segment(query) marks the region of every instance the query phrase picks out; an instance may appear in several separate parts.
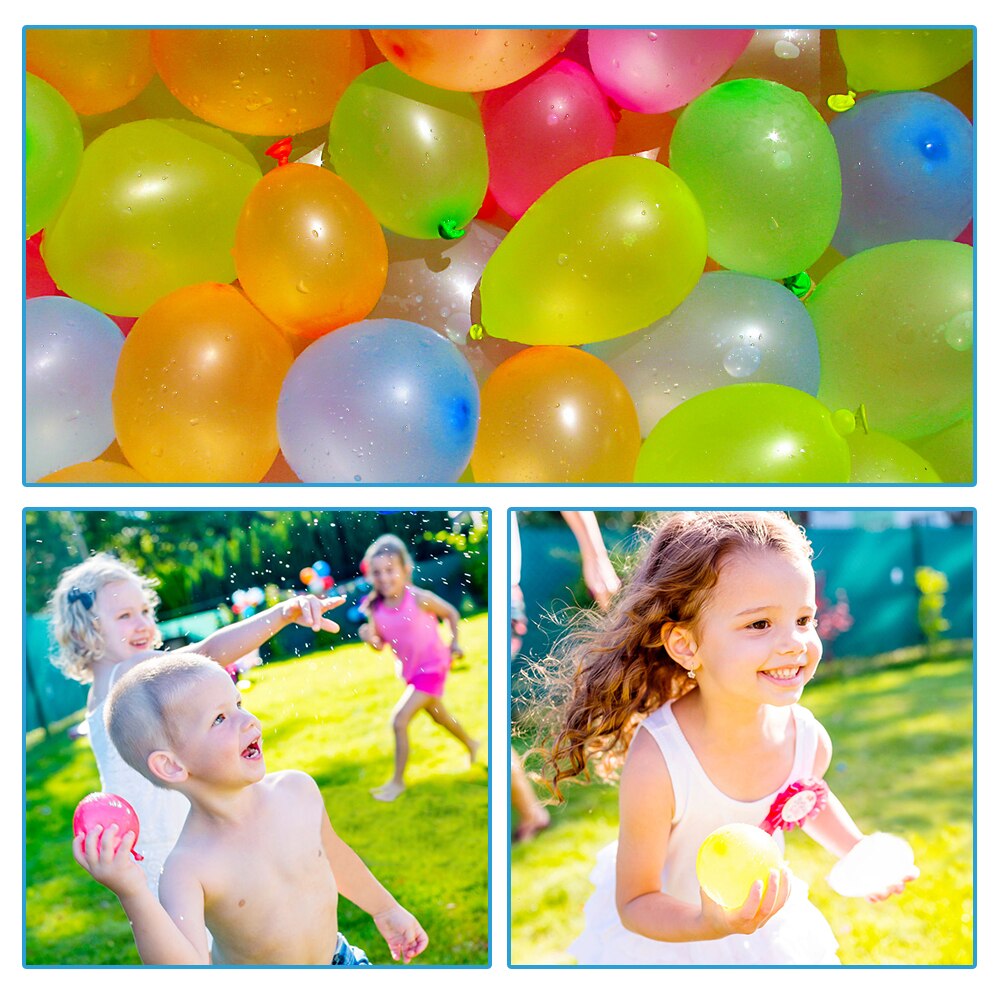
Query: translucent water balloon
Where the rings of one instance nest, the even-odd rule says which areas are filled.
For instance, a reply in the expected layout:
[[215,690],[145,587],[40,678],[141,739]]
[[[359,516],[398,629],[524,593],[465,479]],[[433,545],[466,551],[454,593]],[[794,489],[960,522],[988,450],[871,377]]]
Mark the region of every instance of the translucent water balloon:
[[630,482],[640,441],[637,415],[623,383],[605,363],[575,348],[543,346],[526,349],[499,366],[483,386],[481,425],[472,458],[472,469],[476,482]]
[[292,352],[282,334],[234,287],[207,283],[183,288],[159,300],[142,315],[128,337],[120,359],[113,390],[114,420],[118,441],[130,465],[152,482],[257,482],[265,475],[277,456],[276,408],[282,380],[292,362]]
[[555,182],[582,164],[611,155],[615,141],[615,124],[607,101],[589,72],[571,59],[557,59],[519,81],[484,95],[481,108],[489,161],[490,190],[500,206],[515,218],[519,218],[530,205]]
[[974,481],[975,470],[974,451],[974,431],[973,418],[969,416],[931,435],[911,439],[906,442],[912,449],[929,462],[944,482],[955,483],[970,483]]
[[670,166],[685,180],[704,211],[708,234],[708,255],[723,267],[763,277],[783,279],[807,268],[827,247],[836,228],[840,207],[840,168],[834,141],[822,117],[803,95],[772,81],[745,79],[718,84],[692,102],[684,109],[670,142]]
[[973,32],[969,29],[865,29],[836,29],[838,45],[846,67],[848,84],[854,91],[875,90],[917,90],[941,80],[960,69],[973,58]]
[[372,28],[369,34],[385,57],[408,76],[443,89],[477,92],[498,88],[525,76],[559,53],[574,35],[575,29],[488,28],[432,29]]
[[813,106],[822,111],[826,106],[826,95],[821,84],[822,31],[818,28],[758,28],[745,49],[721,80],[754,78],[777,82],[803,94]]
[[116,28],[106,29],[73,27],[49,29],[33,28],[24,32],[26,69],[54,86],[80,115],[95,115],[121,107],[137,96],[154,76],[149,30]]
[[82,833],[86,835],[97,826],[106,829],[112,825],[117,825],[119,840],[129,833],[133,833],[136,839],[133,843],[131,853],[138,860],[144,860],[137,850],[140,828],[139,819],[134,809],[129,802],[120,796],[110,793],[98,792],[87,795],[78,804],[72,817],[72,830],[74,837]]
[[906,444],[878,431],[857,429],[847,440],[851,455],[851,483],[940,483],[941,478],[928,460],[924,458]]
[[69,297],[35,297],[25,304],[25,475],[31,482],[72,464],[96,459],[115,438],[111,402],[111,392],[124,339],[120,330],[106,315]]
[[163,29],[152,31],[153,55],[158,73],[178,100],[207,122],[237,132],[269,136],[296,134],[327,123],[349,82],[365,68],[364,43],[357,29],[225,29]]
[[588,50],[590,66],[604,93],[623,108],[647,114],[664,112],[684,106],[719,80],[744,50],[754,34],[753,29],[605,29],[593,28],[588,31]]
[[315,341],[297,358],[282,386],[278,409],[278,429],[282,452],[295,474],[305,482],[454,482],[465,468],[474,443],[479,415],[479,394],[474,375],[457,347],[431,329],[400,320],[379,319],[350,324]]
[[814,396],[819,385],[819,351],[811,318],[798,298],[778,282],[721,270],[705,274],[688,297],[674,311],[644,329],[619,338],[589,345],[586,350],[605,361],[621,377],[638,409],[643,434],[648,434],[661,417],[689,398],[713,388],[743,382],[766,382],[791,386]]
[[43,477],[37,481],[44,483],[70,483],[85,484],[108,483],[134,483],[147,482],[147,480],[126,464],[99,459],[92,461],[72,464]]
[[383,291],[387,267],[387,250],[381,228],[369,208],[344,180],[319,166],[288,163],[266,174],[250,193],[239,217],[233,253],[238,279],[248,298],[277,326],[296,335],[315,337],[367,316]]
[[664,165],[641,157],[617,156],[586,164],[556,183],[537,200],[507,235],[487,264],[481,284],[482,323],[489,335],[521,343],[557,345],[584,344],[619,336],[644,327],[674,309],[698,282],[705,264],[705,230],[701,209],[684,181]]
[[73,109],[57,90],[43,80],[29,73],[25,75],[24,164],[25,188],[25,236],[30,237],[48,225],[55,217],[68,197],[80,166],[83,154],[83,137],[79,121]]
[[863,897],[882,892],[888,887],[918,875],[913,848],[901,837],[881,832],[866,836],[834,865],[827,878],[829,885],[841,895],[849,897]]
[[755,881],[761,881],[765,892],[771,870],[779,870],[784,866],[781,852],[773,837],[763,830],[748,824],[735,823],[725,825],[712,832],[700,846],[696,859],[696,871],[699,883],[707,895],[724,908],[733,909],[741,907],[746,900]]
[[746,383],[709,390],[681,404],[660,420],[643,443],[635,470],[636,482],[669,482],[844,483],[850,479],[850,455],[844,436],[854,430],[854,420],[847,412],[833,413],[811,396],[793,388],[761,383]]
[[46,233],[41,251],[53,279],[63,291],[108,313],[136,317],[159,298],[181,287],[206,281],[231,282],[237,276],[231,252],[240,210],[262,172],[245,148],[221,130],[193,122],[149,120],[125,124],[100,135],[85,150],[78,178],[62,211]]
[[955,107],[934,94],[919,92],[873,94],[831,121],[830,128],[836,143],[841,166],[843,193],[840,221],[832,243],[846,257],[876,245],[915,239],[955,239],[970,221],[973,207],[973,130],[971,122]]
[[853,410],[864,404],[870,427],[902,440],[934,433],[972,413],[973,354],[972,247],[956,242],[927,240],[883,245],[851,256],[830,271],[806,302],[820,342],[821,374],[818,398],[830,407]]
[[470,222],[466,235],[453,240],[416,240],[385,231],[389,259],[388,272],[384,290],[368,317],[405,320],[431,328],[447,338],[458,347],[472,368],[479,382],[484,381],[495,368],[523,346],[492,337],[473,338],[469,335],[470,327],[479,320],[478,304],[474,303],[477,287],[487,262],[506,233],[481,221]]
[[486,191],[488,171],[485,139],[478,107],[471,95],[447,91],[410,78],[389,63],[381,63],[365,71],[350,84],[337,106],[330,124],[328,153],[335,171],[356,190],[383,225],[402,235],[425,239],[460,235],[481,206]]

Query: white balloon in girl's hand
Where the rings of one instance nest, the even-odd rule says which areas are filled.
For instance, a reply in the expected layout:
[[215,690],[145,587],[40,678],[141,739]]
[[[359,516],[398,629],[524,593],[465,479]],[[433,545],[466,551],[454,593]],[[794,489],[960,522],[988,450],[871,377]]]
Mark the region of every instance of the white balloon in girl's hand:
[[887,833],[878,832],[863,838],[842,858],[835,864],[827,878],[828,883],[838,894],[848,897],[864,897],[875,895],[916,875],[918,871],[914,863],[914,854],[909,844],[901,838]]

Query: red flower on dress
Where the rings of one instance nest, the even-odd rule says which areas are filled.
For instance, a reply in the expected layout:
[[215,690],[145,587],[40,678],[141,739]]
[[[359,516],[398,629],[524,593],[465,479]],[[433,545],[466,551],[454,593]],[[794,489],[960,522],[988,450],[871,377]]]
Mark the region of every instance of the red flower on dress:
[[790,784],[776,796],[770,807],[767,817],[760,825],[767,833],[772,834],[779,830],[787,830],[801,826],[824,809],[828,799],[828,787],[822,779],[805,779]]

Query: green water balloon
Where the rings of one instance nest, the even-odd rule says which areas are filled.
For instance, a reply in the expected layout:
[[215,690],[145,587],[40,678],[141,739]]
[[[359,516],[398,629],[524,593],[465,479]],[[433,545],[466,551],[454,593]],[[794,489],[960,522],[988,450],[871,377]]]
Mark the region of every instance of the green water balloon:
[[742,383],[709,390],[691,398],[667,414],[656,425],[640,449],[635,476],[636,482],[719,483],[847,483],[850,475],[850,455],[844,435],[853,432],[856,423],[848,412],[833,413],[808,394],[790,387],[765,383]]
[[178,288],[208,281],[229,284],[237,276],[232,251],[240,210],[262,171],[241,143],[220,129],[199,123],[170,120],[145,120],[121,125],[99,136],[86,148],[76,185],[54,225],[47,230],[41,251],[52,277],[64,292],[102,311],[123,316],[137,316],[158,299]]
[[831,408],[865,406],[870,427],[902,440],[933,434],[971,414],[973,385],[973,252],[970,246],[953,241],[920,240],[877,246],[845,259],[825,276],[806,303],[816,329],[820,355],[819,399]]
[[29,73],[25,75],[25,123],[24,144],[25,166],[25,236],[30,237],[48,225],[56,216],[69,194],[78,173],[83,154],[83,141],[81,125],[75,111],[56,89],[40,78]]
[[374,65],[353,80],[339,101],[330,124],[328,153],[334,170],[358,192],[383,226],[401,235],[424,239],[460,236],[481,206],[486,193],[488,174],[486,143],[478,106],[470,94],[444,90],[412,79],[387,62]]
[[770,80],[744,79],[719,84],[689,103],[670,138],[670,165],[687,183],[703,209],[708,230],[708,255],[725,268],[768,278],[784,279],[809,267],[829,245],[838,223],[841,197],[840,169],[835,143],[824,120],[803,94]]
[[689,188],[677,174],[658,162],[639,157],[623,156],[600,159],[578,168],[545,191],[508,233],[486,265],[481,282],[482,324],[490,336],[532,345],[576,345],[605,340],[638,330],[672,311],[693,289],[703,272],[706,256],[706,236],[703,215]]
[[953,483],[973,483],[975,473],[975,440],[973,419],[971,415],[931,435],[912,439],[906,442],[914,451],[929,461],[944,482]]
[[851,455],[851,483],[887,483],[898,484],[921,483],[940,483],[941,479],[929,461],[906,444],[880,432],[871,430],[866,432],[859,428],[847,440]]

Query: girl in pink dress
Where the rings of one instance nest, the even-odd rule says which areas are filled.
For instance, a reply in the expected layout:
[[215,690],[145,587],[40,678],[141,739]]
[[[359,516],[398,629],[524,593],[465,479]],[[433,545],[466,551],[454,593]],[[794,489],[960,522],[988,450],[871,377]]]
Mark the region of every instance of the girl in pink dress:
[[[406,690],[394,709],[391,719],[395,741],[394,772],[391,781],[371,792],[378,801],[391,802],[405,791],[404,774],[409,755],[408,726],[421,709],[466,747],[473,763],[479,746],[449,712],[442,701],[445,684],[452,660],[462,655],[458,642],[459,615],[454,607],[437,595],[412,585],[413,561],[404,543],[395,535],[383,535],[369,546],[361,567],[374,590],[361,606],[368,620],[360,629],[361,638],[376,651],[390,646],[397,660],[399,674],[406,685]],[[447,621],[452,637],[450,647],[446,646],[439,633],[439,621]]]

